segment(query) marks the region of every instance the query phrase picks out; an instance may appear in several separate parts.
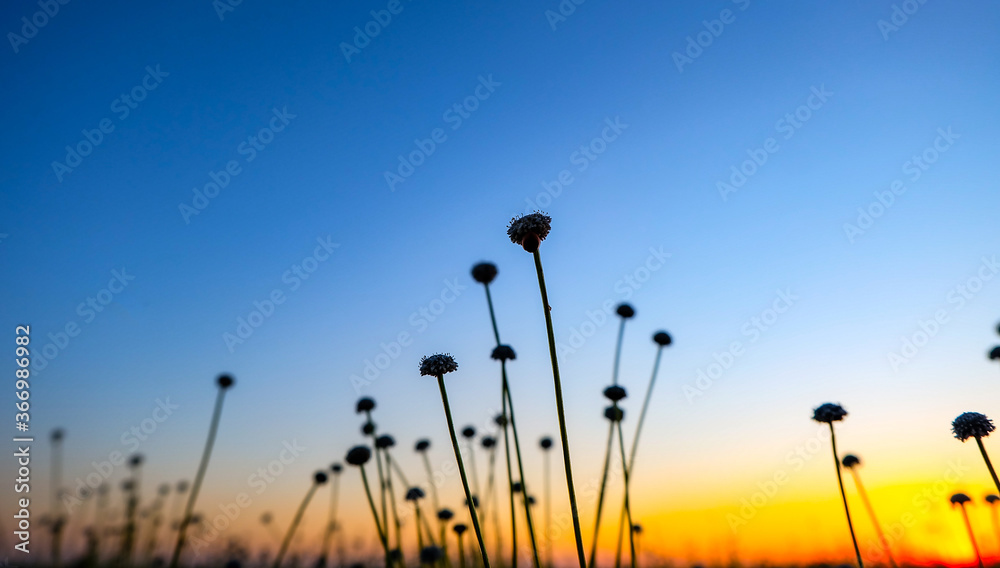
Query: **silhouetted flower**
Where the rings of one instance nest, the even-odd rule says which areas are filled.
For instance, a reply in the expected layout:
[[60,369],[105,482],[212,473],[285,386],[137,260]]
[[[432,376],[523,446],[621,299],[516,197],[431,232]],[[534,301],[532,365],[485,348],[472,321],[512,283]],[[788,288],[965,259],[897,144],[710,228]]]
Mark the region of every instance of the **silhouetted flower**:
[[603,392],[604,396],[613,402],[617,402],[623,399],[627,396],[625,389],[620,386],[614,385],[606,388]]
[[177,482],[176,487],[176,491],[179,493],[185,493],[189,487],[189,483],[184,480],[182,480]]
[[[479,506],[478,496],[473,495],[472,498],[473,505],[478,508]],[[463,502],[466,507],[469,505],[469,501],[467,497]]]
[[672,339],[670,335],[665,331],[657,331],[653,336],[653,341],[661,346],[666,346],[672,344]]
[[143,463],[144,459],[142,454],[133,454],[129,459],[128,464],[130,468],[134,468],[139,466]]
[[985,437],[995,430],[995,427],[990,419],[981,413],[973,412],[965,412],[956,418],[952,424],[952,431],[957,439],[964,441],[971,437],[980,438]]
[[444,508],[437,512],[437,518],[442,521],[449,521],[454,517],[454,513],[450,509]]
[[622,303],[617,306],[616,311],[617,315],[618,315],[624,319],[629,319],[635,316],[635,310],[630,304],[626,303]]
[[457,370],[458,366],[454,358],[448,354],[434,354],[436,355],[426,356],[421,359],[419,366],[420,372],[422,376],[440,376]]
[[632,529],[633,533],[637,534],[641,534],[643,531],[642,525],[638,524],[633,524]]
[[988,494],[985,498],[986,501],[992,505],[1000,501],[1000,496],[999,496],[995,494]]
[[63,439],[65,434],[64,430],[60,428],[57,428],[51,431],[50,437],[52,442],[59,442]]
[[317,484],[323,484],[327,482],[328,478],[327,474],[323,471],[317,471],[314,475],[314,482]]
[[471,273],[472,276],[475,281],[484,284],[488,284],[492,282],[498,274],[498,270],[495,264],[488,262],[482,262],[473,266]]
[[163,483],[165,484],[161,484],[158,488],[158,494],[161,496],[165,496],[169,494],[170,490],[170,486],[171,485]]
[[331,471],[336,474],[337,474],[341,473],[343,469],[341,464],[337,463],[335,463],[331,465]]
[[265,512],[261,514],[260,520],[262,524],[266,525],[272,522],[273,518],[272,514],[268,512]]
[[225,374],[221,374],[217,379],[217,383],[219,387],[223,389],[227,389],[233,386],[235,382],[231,375]]
[[415,444],[415,451],[419,452],[423,452],[430,448],[430,441],[426,439],[419,439]]
[[494,423],[498,426],[502,428],[506,427],[508,422],[507,418],[504,414],[500,413],[494,417]]
[[488,449],[495,447],[496,443],[496,439],[490,436],[484,436],[481,440],[481,444],[483,448]]
[[381,435],[376,439],[375,446],[380,449],[390,448],[395,446],[395,441],[393,437],[389,435]]
[[624,411],[620,408],[613,406],[608,406],[604,412],[604,416],[609,420],[614,422],[621,421],[624,415]]
[[860,465],[861,461],[858,457],[852,454],[848,454],[843,457],[841,462],[844,467],[849,469],[858,465]]
[[453,525],[452,529],[456,534],[460,536],[465,532],[467,531],[467,526],[464,524],[460,523]]
[[362,397],[357,401],[356,406],[356,413],[368,412],[372,411],[375,407],[375,402],[372,398],[368,397]]
[[839,404],[829,403],[825,403],[814,409],[813,420],[824,423],[831,423],[834,421],[841,421],[848,413]]
[[995,360],[1000,359],[1000,346],[994,346],[989,353],[989,359],[991,360]]
[[423,564],[434,564],[438,562],[442,556],[441,548],[433,545],[429,546],[425,546],[420,552],[420,562]]
[[522,492],[523,488],[523,487],[522,483],[518,481],[519,482],[513,482],[511,485],[511,489],[514,493],[518,493]]
[[473,438],[477,432],[473,426],[467,426],[462,429],[461,433],[463,437],[468,438]]
[[967,494],[961,493],[954,493],[950,498],[950,502],[953,504],[962,504],[972,501]]
[[552,449],[550,448],[553,446],[553,442],[550,437],[546,436],[546,437],[541,438],[539,443],[541,448],[544,450]]
[[411,487],[406,491],[405,499],[409,501],[415,501],[424,498],[425,494],[423,490],[418,487]]
[[505,361],[506,360],[512,360],[516,359],[516,355],[513,349],[508,345],[499,345],[494,348],[491,354],[491,358],[495,360]]
[[376,426],[373,422],[369,421],[362,425],[361,432],[366,436],[371,436],[375,431]]
[[367,446],[359,445],[350,449],[346,455],[345,460],[348,464],[355,466],[362,466],[370,460],[371,456],[371,450]]
[[513,218],[508,226],[507,233],[512,243],[520,245],[529,253],[536,252],[541,242],[545,240],[551,229],[551,217],[541,212],[536,212],[531,214]]

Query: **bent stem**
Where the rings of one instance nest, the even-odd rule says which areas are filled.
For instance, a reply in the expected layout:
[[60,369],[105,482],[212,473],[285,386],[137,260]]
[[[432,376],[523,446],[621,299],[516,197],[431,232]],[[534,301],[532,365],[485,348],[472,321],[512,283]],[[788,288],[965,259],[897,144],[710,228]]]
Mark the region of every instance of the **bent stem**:
[[849,469],[855,482],[856,487],[870,517],[876,532],[877,537],[880,543],[882,548],[886,553],[889,561],[892,568],[897,568],[896,562],[892,554],[889,542],[885,536],[879,523],[873,507],[870,501],[857,471],[853,467]]
[[362,464],[359,468],[368,502],[375,522],[378,535],[384,550],[385,560],[385,566],[388,568],[390,564],[390,553],[387,538],[380,522],[375,503],[372,495],[364,466]]
[[1000,491],[1000,482],[983,444],[981,438],[977,436],[976,441],[985,462],[993,479],[998,491]]
[[609,432],[606,446],[606,450],[602,473],[600,489],[599,489],[597,506],[595,516],[595,525],[590,552],[589,566],[592,568],[595,563],[597,546],[599,531],[607,480],[615,428],[615,422],[609,419]]
[[572,474],[572,469],[561,384],[558,366],[556,345],[551,315],[551,309],[549,305],[542,266],[539,251],[535,250],[533,254],[545,319],[553,377],[564,462],[565,471],[578,557],[580,568],[587,568],[587,563],[583,543],[575,489]]
[[980,568],[984,568],[984,565],[979,548],[977,544],[972,526],[964,503],[960,504],[961,510],[971,543],[977,558],[978,564]]
[[842,479],[841,468],[840,461],[837,454],[834,428],[832,422],[828,422],[831,434],[831,438],[833,454],[838,481],[846,516],[853,545],[855,550],[859,568],[863,568],[863,562],[857,542],[851,519]]
[[296,530],[309,503],[319,484],[314,482],[310,487],[301,503],[283,540],[280,548],[273,564],[273,568],[279,568],[290,544]]
[[179,526],[177,539],[169,568],[177,568],[185,542],[188,527],[190,523],[194,508],[207,468],[219,425],[225,393],[227,389],[219,388],[207,439],[199,467],[191,487],[189,497]]
[[478,516],[461,455],[460,448],[456,434],[445,385],[443,375],[438,375],[437,377],[449,431],[467,501],[471,519],[477,538],[481,553],[484,568],[490,568],[490,564],[479,521]]
[[522,499],[525,511],[528,530],[532,547],[533,559],[535,568],[541,568],[535,535],[533,522],[528,501],[529,494],[525,475],[523,467],[514,411],[512,398],[510,392],[506,369],[506,361],[501,361],[502,377],[503,389],[507,405],[510,412],[510,426],[513,437],[522,492]]

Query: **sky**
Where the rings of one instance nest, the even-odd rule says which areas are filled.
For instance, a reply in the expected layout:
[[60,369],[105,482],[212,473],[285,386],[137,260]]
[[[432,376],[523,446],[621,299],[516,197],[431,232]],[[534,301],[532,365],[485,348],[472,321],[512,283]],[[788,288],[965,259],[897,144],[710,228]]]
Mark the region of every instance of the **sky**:
[[[518,354],[509,371],[530,491],[541,496],[543,457],[536,440],[558,430],[543,315],[532,257],[505,237],[510,217],[538,209],[553,216],[553,231],[541,248],[563,378],[570,444],[586,542],[590,540],[607,429],[600,391],[609,384],[618,322],[612,307],[628,301],[638,314],[626,324],[621,369],[628,445],[655,356],[654,331],[670,331],[631,483],[635,520],[644,526],[643,562],[851,562],[853,553],[837,486],[828,433],[809,417],[825,401],[842,403],[850,414],[836,429],[838,450],[861,456],[863,480],[899,559],[921,564],[974,565],[973,549],[947,496],[964,490],[983,555],[997,559],[1000,548],[983,495],[995,489],[975,447],[951,437],[950,421],[965,410],[996,414],[998,367],[987,359],[1000,317],[995,215],[1000,201],[995,173],[1000,9],[988,2],[599,2],[432,3],[409,0],[341,3],[183,2],[155,5],[118,2],[4,3],[0,106],[6,110],[0,188],[3,324],[12,351],[14,326],[31,325],[32,515],[50,508],[50,430],[66,429],[64,485],[74,488],[115,452],[144,454],[143,492],[149,502],[157,484],[191,478],[198,464],[221,371],[234,376],[198,509],[211,520],[243,491],[253,500],[205,550],[239,538],[256,551],[271,535],[257,520],[267,510],[284,530],[311,479],[363,439],[353,405],[360,395],[375,398],[378,429],[397,437],[399,463],[413,481],[424,479],[414,440],[431,438],[434,468],[455,471],[437,385],[416,371],[422,355],[451,352],[461,367],[446,380],[456,421],[490,433],[501,395],[485,296],[468,271],[484,259],[500,267],[492,289],[501,336]],[[345,547],[352,556],[375,550],[374,528],[355,470],[341,479]],[[844,484],[864,556],[878,564],[872,526],[849,476]],[[294,548],[308,555],[317,549],[327,506],[313,502]],[[552,466],[554,516],[564,521],[568,505],[558,452]],[[557,564],[573,564],[573,531],[552,529]],[[286,445],[299,449],[261,489],[252,476],[281,458]],[[460,511],[463,488],[453,472],[441,488],[443,502]],[[614,546],[613,513],[601,533],[602,559]],[[122,466],[108,477],[120,514]],[[621,499],[621,476],[611,475],[610,503]],[[4,548],[11,547],[10,515],[3,515]],[[486,479],[487,454],[476,449],[480,478]],[[45,536],[36,527],[36,553],[45,559]],[[67,546],[81,547],[82,516]],[[4,479],[16,475],[13,459],[3,460]],[[16,495],[8,488],[0,500],[11,511]]]

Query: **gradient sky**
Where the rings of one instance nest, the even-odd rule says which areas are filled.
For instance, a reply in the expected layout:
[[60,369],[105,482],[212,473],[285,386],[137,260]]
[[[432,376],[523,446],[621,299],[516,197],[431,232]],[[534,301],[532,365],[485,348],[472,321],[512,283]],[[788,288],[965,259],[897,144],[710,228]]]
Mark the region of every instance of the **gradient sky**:
[[[997,412],[998,370],[986,360],[1000,314],[996,235],[1000,8],[987,2],[585,2],[560,21],[556,1],[511,4],[409,2],[348,62],[343,49],[386,3],[242,3],[222,15],[207,1],[163,4],[70,2],[25,41],[1,48],[5,118],[0,219],[4,330],[30,323],[35,352],[57,355],[34,371],[32,433],[66,427],[67,484],[94,471],[90,463],[132,447],[122,434],[153,415],[158,399],[180,407],[138,446],[147,459],[146,487],[192,476],[203,445],[219,371],[235,375],[199,508],[211,518],[292,440],[306,448],[221,537],[263,534],[256,518],[269,509],[284,528],[314,472],[361,441],[352,378],[387,348],[395,357],[360,394],[376,397],[378,427],[397,436],[401,464],[415,481],[423,477],[411,444],[429,436],[437,465],[453,461],[437,388],[416,372],[420,356],[447,350],[462,366],[448,381],[457,421],[486,428],[500,401],[484,294],[468,275],[474,262],[491,259],[501,270],[493,289],[502,337],[519,353],[510,374],[534,493],[540,494],[541,459],[534,441],[557,430],[543,320],[531,257],[505,238],[510,217],[538,207],[553,215],[553,231],[542,250],[563,370],[571,445],[580,492],[599,476],[605,433],[600,390],[609,383],[616,324],[601,307],[628,300],[639,313],[626,329],[622,368],[630,433],[655,352],[651,333],[667,328],[676,342],[666,351],[634,477],[636,519],[646,527],[646,553],[682,561],[849,561],[852,556],[829,451],[810,410],[824,401],[841,402],[851,414],[838,428],[838,448],[861,455],[866,483],[887,527],[910,511],[916,518],[895,543],[898,555],[916,562],[972,563],[971,548],[946,497],[958,489],[970,493],[984,554],[999,556],[982,498],[991,481],[974,448],[950,437],[949,422],[962,411]],[[372,547],[373,529],[352,470],[344,476],[346,536]],[[277,289],[285,299],[243,343],[229,347],[224,337]],[[779,472],[789,480],[735,530],[727,519]],[[227,163],[238,174],[194,216],[182,211]],[[402,183],[388,184],[387,175],[437,130],[438,144]],[[110,130],[71,173],[53,165],[103,123]],[[4,33],[20,34],[39,4],[17,0],[1,7]],[[285,274],[314,254],[318,238],[339,245],[304,281]],[[99,313],[85,306],[108,286],[115,269],[135,278]],[[905,363],[891,361],[920,330],[936,317],[943,321]],[[38,443],[34,491],[40,512],[46,502],[47,452]],[[299,547],[316,547],[325,507],[313,503]],[[768,156],[735,192],[719,189],[747,159]],[[872,529],[848,480],[858,532],[870,544]],[[153,88],[125,114],[120,97],[144,82]],[[442,498],[459,510],[461,486],[451,475]],[[557,515],[567,510],[560,467],[554,467]],[[268,125],[282,127],[253,153],[247,149]],[[767,310],[784,295],[794,300],[774,321]],[[559,556],[571,554],[571,532],[557,534]],[[589,540],[593,498],[580,502]],[[711,368],[738,341],[729,369]],[[697,386],[700,371],[719,376],[707,389]],[[413,341],[397,351],[390,345],[403,332]],[[57,348],[68,323],[80,332]],[[448,109],[465,101],[476,110],[461,115]]]

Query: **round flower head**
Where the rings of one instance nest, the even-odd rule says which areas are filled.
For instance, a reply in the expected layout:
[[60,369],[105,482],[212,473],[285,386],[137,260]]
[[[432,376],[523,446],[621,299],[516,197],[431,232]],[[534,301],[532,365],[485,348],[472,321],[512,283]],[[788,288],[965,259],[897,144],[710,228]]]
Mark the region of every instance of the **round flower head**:
[[122,490],[127,492],[131,491],[135,488],[135,484],[133,480],[127,479],[122,482],[121,487]]
[[222,374],[217,378],[217,382],[218,386],[222,389],[227,389],[233,386],[235,381],[230,375],[226,374]]
[[513,218],[508,226],[507,233],[512,243],[520,245],[529,253],[536,252],[541,242],[545,240],[551,229],[551,217],[540,212],[536,212],[531,214]]
[[844,467],[849,469],[861,464],[861,460],[856,456],[852,454],[848,454],[843,457],[841,462]]
[[502,413],[498,414],[494,417],[494,423],[500,427],[505,428],[507,424],[507,417]]
[[342,465],[338,463],[335,463],[331,465],[331,471],[335,474],[339,474],[341,473],[343,469]]
[[459,523],[454,525],[452,529],[457,535],[461,536],[467,530],[467,526],[465,524]]
[[972,501],[967,494],[961,493],[955,493],[950,497],[950,501],[953,505],[956,504],[963,504]]
[[444,508],[437,512],[437,518],[442,521],[449,521],[454,517],[454,513],[450,509]]
[[[472,497],[472,502],[474,506],[478,508],[479,504],[478,497],[474,495]],[[468,498],[464,500],[464,504],[467,508],[469,504],[469,502]]]
[[408,501],[416,501],[420,499],[424,498],[425,494],[421,488],[417,487],[410,487],[406,493],[405,498]]
[[355,466],[362,466],[370,460],[371,456],[371,451],[367,446],[359,445],[350,449],[346,455],[345,460],[348,464]]
[[492,350],[491,359],[503,361],[516,359],[516,355],[513,349],[508,345],[500,345]]
[[468,438],[473,438],[476,434],[476,429],[472,426],[467,426],[462,429],[461,433],[463,437]]
[[643,530],[642,526],[639,524],[634,524],[632,527],[632,532],[636,534],[641,534]]
[[57,442],[61,441],[64,437],[64,432],[61,428],[57,428],[52,431],[50,436],[52,442]]
[[608,406],[604,412],[604,416],[609,420],[614,422],[618,422],[622,420],[624,416],[624,411],[621,409],[614,406]]
[[324,484],[327,482],[328,478],[327,474],[323,471],[318,471],[313,475],[315,484]]
[[420,560],[421,564],[435,564],[442,558],[442,552],[440,548],[431,544],[430,546],[425,546],[420,552]]
[[187,481],[181,480],[176,485],[176,491],[179,493],[184,493],[188,490],[189,485]]
[[985,437],[995,430],[995,427],[990,419],[981,413],[973,412],[965,412],[956,418],[952,424],[952,431],[957,439],[964,441],[971,437],[980,438]]
[[366,436],[371,436],[375,431],[375,425],[372,421],[367,421],[362,427],[361,432]]
[[553,444],[552,438],[547,436],[542,438],[541,438],[539,443],[541,448],[544,450],[548,450],[552,448]]
[[402,554],[400,548],[394,548],[390,550],[389,555],[390,563],[398,563],[402,558]]
[[848,413],[839,404],[825,403],[814,409],[813,419],[818,422],[831,423],[834,421],[841,421]]
[[368,397],[362,397],[357,401],[356,406],[356,413],[368,412],[372,411],[375,407],[375,402],[372,398]]
[[380,449],[385,449],[390,448],[395,446],[395,441],[393,437],[389,435],[383,435],[376,438],[375,446]]
[[608,387],[603,391],[604,396],[611,401],[616,402],[626,398],[627,394],[624,388],[616,385]]
[[660,346],[667,346],[672,343],[672,339],[670,335],[665,331],[657,331],[653,336],[653,341]]
[[473,266],[471,273],[472,276],[475,281],[485,285],[490,283],[494,280],[498,273],[498,270],[495,264],[488,262],[482,262]]
[[521,493],[523,490],[523,485],[522,483],[518,481],[519,482],[513,482],[511,486],[511,490],[515,493]]
[[419,366],[420,372],[422,376],[435,376],[439,377],[451,372],[457,370],[458,366],[456,361],[451,355],[445,354],[434,354],[436,355],[426,356],[421,359]]
[[1000,359],[1000,346],[996,346],[991,349],[991,350],[988,355],[990,360],[993,360]]
[[483,448],[488,449],[495,447],[496,443],[496,439],[490,436],[484,436],[481,440],[481,444]]
[[161,484],[158,488],[158,494],[161,496],[165,496],[169,494],[170,490],[170,485],[168,484]]
[[635,310],[630,304],[626,303],[622,303],[617,306],[616,311],[617,315],[624,319],[629,319],[635,316]]
[[419,452],[423,452],[430,448],[430,441],[426,439],[419,439],[415,444],[415,451]]
[[992,505],[999,501],[1000,501],[1000,496],[999,496],[995,494],[990,494],[985,497],[986,501]]
[[529,495],[528,497],[527,495],[527,502],[529,506],[534,506],[536,502],[536,500],[534,496]]
[[134,468],[140,466],[144,460],[144,456],[141,454],[133,454],[129,459],[128,463],[129,467]]

